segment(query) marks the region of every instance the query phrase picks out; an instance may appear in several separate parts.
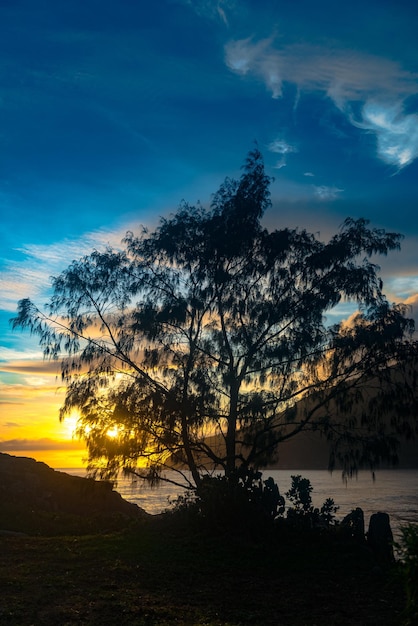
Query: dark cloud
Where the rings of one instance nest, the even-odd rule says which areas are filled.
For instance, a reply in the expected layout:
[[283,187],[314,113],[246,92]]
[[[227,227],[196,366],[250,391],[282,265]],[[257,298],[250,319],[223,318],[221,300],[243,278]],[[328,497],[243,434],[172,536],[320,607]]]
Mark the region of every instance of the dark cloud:
[[6,452],[15,451],[31,451],[64,450],[80,450],[84,448],[83,443],[76,441],[58,441],[47,438],[42,438],[38,439],[22,439],[0,440],[0,451]]
[[41,360],[33,362],[24,360],[20,361],[16,361],[9,363],[0,363],[0,371],[19,374],[36,375],[53,375],[60,376],[60,365],[55,361],[45,361]]

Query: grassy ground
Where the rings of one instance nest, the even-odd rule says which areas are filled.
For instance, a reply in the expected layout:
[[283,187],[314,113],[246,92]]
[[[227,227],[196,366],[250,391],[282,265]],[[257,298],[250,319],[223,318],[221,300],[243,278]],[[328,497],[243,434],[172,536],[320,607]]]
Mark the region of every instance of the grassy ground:
[[182,527],[165,517],[151,519],[127,530],[105,534],[70,536],[0,536],[0,624],[9,626],[74,625],[176,625],[234,626],[251,624],[265,626],[391,625],[398,624],[404,600],[401,587],[392,575],[378,570],[367,548],[334,538],[294,535],[251,538],[232,536],[220,538]]

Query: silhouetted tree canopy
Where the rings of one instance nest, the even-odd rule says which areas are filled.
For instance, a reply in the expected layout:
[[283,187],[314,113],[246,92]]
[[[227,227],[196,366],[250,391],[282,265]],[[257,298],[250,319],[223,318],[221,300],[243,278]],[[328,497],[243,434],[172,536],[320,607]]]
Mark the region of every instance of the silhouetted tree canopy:
[[[267,230],[260,221],[270,204],[269,185],[260,152],[256,149],[249,153],[240,180],[225,179],[208,209],[183,203],[175,214],[161,221],[155,231],[125,235],[123,250],[96,251],[72,264],[53,281],[53,294],[44,312],[27,299],[20,301],[13,327],[26,328],[37,335],[47,358],[60,360],[67,393],[60,418],[77,409],[80,416],[77,432],[87,443],[90,470],[112,477],[121,467],[157,480],[165,466],[191,469],[191,484],[198,489],[203,475],[215,466],[231,477],[238,466],[258,468],[280,453],[280,443],[305,430],[318,430],[329,440],[331,467],[338,459],[347,473],[382,460],[395,462],[397,434],[412,434],[417,425],[410,418],[415,395],[413,321],[405,317],[407,307],[387,303],[373,257],[399,248],[401,235],[370,228],[366,219],[347,219],[338,233],[325,243],[304,229]],[[358,313],[347,323],[327,325],[326,314],[344,299],[358,304]]]

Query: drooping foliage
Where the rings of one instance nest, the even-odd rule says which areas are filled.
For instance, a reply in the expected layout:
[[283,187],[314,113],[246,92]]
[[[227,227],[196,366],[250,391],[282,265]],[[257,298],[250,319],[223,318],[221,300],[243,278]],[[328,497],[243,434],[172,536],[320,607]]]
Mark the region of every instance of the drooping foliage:
[[[191,488],[200,487],[202,476],[217,467],[232,477],[237,467],[258,468],[280,451],[280,443],[306,430],[320,431],[329,441],[331,466],[338,461],[348,473],[362,465],[395,460],[398,434],[412,435],[417,426],[411,418],[415,400],[416,376],[412,321],[406,318],[406,307],[387,303],[373,258],[399,248],[401,235],[370,228],[365,219],[347,219],[339,232],[326,243],[304,230],[284,228],[268,231],[261,221],[270,204],[270,179],[266,176],[261,155],[257,149],[250,152],[239,181],[225,179],[208,209],[183,203],[175,214],[163,220],[153,232],[127,233],[122,250],[97,251],[73,263],[53,281],[53,294],[44,312],[27,299],[20,301],[13,327],[27,328],[38,336],[46,357],[60,360],[67,393],[60,418],[76,409],[80,414],[78,433],[87,443],[90,469],[110,477],[123,467],[157,481],[164,467],[174,467]],[[357,303],[359,312],[347,323],[328,325],[326,314],[345,299]],[[183,467],[191,471],[183,477]]]

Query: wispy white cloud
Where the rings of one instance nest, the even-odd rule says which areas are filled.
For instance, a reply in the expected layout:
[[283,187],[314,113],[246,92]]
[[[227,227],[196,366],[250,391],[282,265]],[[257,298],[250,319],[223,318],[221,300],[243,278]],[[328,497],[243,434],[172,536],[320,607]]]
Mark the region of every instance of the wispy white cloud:
[[361,122],[354,122],[357,126],[371,131],[375,133],[377,138],[377,151],[382,160],[390,164],[398,167],[399,169],[409,164],[418,157],[418,115],[412,114],[407,115],[403,112],[400,104],[390,105],[370,101],[365,104],[363,108]]
[[190,7],[200,16],[211,19],[219,19],[227,25],[228,25],[228,20],[227,13],[235,8],[236,4],[236,0],[181,0],[181,3]]
[[284,139],[277,138],[267,146],[268,150],[274,153],[281,155],[281,158],[279,159],[274,167],[278,170],[287,165],[287,161],[286,156],[291,153],[294,153],[298,151],[296,147],[288,143]]
[[24,362],[26,366],[30,367],[35,362],[42,360],[43,356],[42,351],[38,350],[28,349],[23,352],[23,351],[19,349],[11,348],[0,346],[0,369],[2,369],[2,361],[9,363],[17,361],[20,362]]
[[280,98],[282,94],[282,83],[286,78],[285,60],[282,55],[272,48],[273,38],[261,40],[255,43],[251,37],[246,39],[231,41],[225,47],[225,58],[227,66],[238,74],[245,75],[251,72],[262,77],[266,85],[271,92],[273,98]]
[[255,42],[251,37],[246,39],[232,41],[225,45],[225,62],[230,69],[241,74],[253,73],[265,78],[266,84],[271,90],[274,98],[281,94],[282,81],[290,81],[303,90],[317,90],[324,91],[342,108],[347,101],[362,101],[365,95],[404,96],[416,93],[418,89],[418,74],[413,74],[402,69],[396,62],[378,57],[348,50],[324,48],[307,44],[295,44],[277,48],[272,37]]
[[[281,206],[280,214],[273,210],[274,220],[270,227],[287,226],[293,223],[293,219],[298,220],[300,226],[303,222],[308,229],[318,230],[315,225],[315,222],[311,223],[309,216],[312,211],[312,204],[319,200],[328,202],[336,200],[342,196],[345,190],[334,185],[318,185],[312,184],[312,177],[305,178],[299,182],[291,181],[283,178],[274,189],[272,195],[274,206]],[[341,217],[332,217],[330,213],[321,225],[320,231],[326,236],[331,236],[340,225]],[[284,214],[289,223],[280,222]],[[289,207],[289,215],[284,209],[285,205]],[[316,223],[318,223],[319,216],[316,216]],[[326,223],[329,226],[324,230]]]
[[23,378],[24,382],[24,384],[28,386],[29,388],[32,387],[38,388],[43,387],[49,386],[51,381],[47,378],[38,376],[27,376]]
[[391,298],[396,301],[406,301],[410,298],[416,298],[417,296],[411,294],[418,293],[418,275],[402,275],[398,276],[389,276],[385,281],[385,286],[389,293]]
[[322,201],[331,201],[335,200],[340,197],[341,193],[345,190],[335,187],[331,187],[323,185],[321,186],[313,186],[315,197]]
[[[273,37],[257,41],[251,38],[230,41],[225,47],[225,63],[232,71],[242,76],[251,75],[262,79],[273,98],[281,98],[283,82],[289,82],[297,86],[298,92],[319,92],[329,97],[354,125],[373,132],[377,138],[377,155],[384,161],[401,168],[412,162],[418,155],[418,116],[405,114],[403,104],[408,96],[418,93],[418,74],[406,71],[394,61],[363,53],[337,48],[324,48],[307,44],[295,44],[281,47],[275,46]],[[361,113],[354,117],[352,107],[355,102]]]
[[118,248],[127,228],[112,232],[101,230],[89,233],[75,240],[62,240],[48,245],[40,244],[25,244],[15,251],[22,255],[22,260],[6,260],[2,275],[2,288],[0,292],[0,309],[15,312],[18,300],[28,297],[36,300],[47,297],[51,276],[59,275],[72,261],[90,253],[95,249],[102,250],[108,245]]

